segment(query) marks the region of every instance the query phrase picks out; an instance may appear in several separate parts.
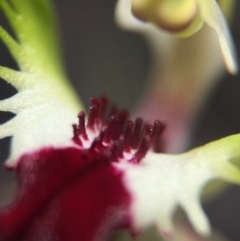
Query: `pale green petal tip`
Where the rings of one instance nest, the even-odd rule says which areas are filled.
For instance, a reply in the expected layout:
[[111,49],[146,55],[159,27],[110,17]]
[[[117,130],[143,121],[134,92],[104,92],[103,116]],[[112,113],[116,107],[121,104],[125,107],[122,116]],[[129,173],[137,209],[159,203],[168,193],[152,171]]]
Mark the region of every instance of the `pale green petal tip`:
[[[183,155],[190,155],[193,160],[199,163],[207,163],[211,168],[216,178],[220,178],[229,182],[237,184],[240,184],[240,172],[239,168],[236,164],[240,164],[240,134],[235,134],[210,143],[200,147],[194,149]],[[235,161],[236,165],[232,163],[233,159]]]
[[[217,180],[221,179],[228,182],[236,184],[240,184],[240,169],[231,162],[234,158],[240,161],[240,150],[239,146],[240,140],[240,133],[218,140],[197,148],[193,149],[188,152],[179,155],[148,153],[143,161],[140,165],[122,164],[118,166],[123,169],[125,173],[125,181],[134,195],[134,201],[132,213],[137,227],[145,227],[151,224],[155,224],[160,231],[171,233],[173,232],[171,222],[174,212],[178,206],[181,206],[185,211],[191,223],[197,232],[202,236],[209,236],[211,232],[210,224],[201,206],[201,195],[207,184],[213,180]],[[149,200],[151,200],[151,205],[149,208]],[[146,212],[146,205],[148,208],[148,212]]]
[[11,53],[19,65],[19,68],[24,71],[30,72],[43,71],[50,75],[59,77],[63,73],[60,53],[59,42],[57,27],[55,16],[52,6],[48,0],[1,0],[1,5],[0,6],[8,19],[11,26],[15,33],[16,39],[15,40],[1,28],[0,36],[9,49]]
[[79,100],[75,92],[68,82],[66,78],[62,61],[55,14],[49,0],[0,0],[0,7],[5,14],[15,34],[16,39],[13,38],[5,29],[0,26],[0,38],[9,50],[9,51],[18,64],[20,71],[11,70],[5,67],[0,67],[0,76],[15,87],[18,90],[22,90],[38,84],[42,85],[51,83],[57,87],[59,95],[59,98],[68,99],[70,103],[79,108]]

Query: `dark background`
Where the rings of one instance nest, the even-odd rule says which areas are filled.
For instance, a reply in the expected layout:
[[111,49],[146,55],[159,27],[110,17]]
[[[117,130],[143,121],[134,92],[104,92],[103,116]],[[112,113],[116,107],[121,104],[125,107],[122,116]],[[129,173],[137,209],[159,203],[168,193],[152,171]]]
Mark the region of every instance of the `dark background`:
[[[113,18],[113,12],[116,1],[77,0],[55,0],[54,2],[57,8],[61,28],[64,59],[68,75],[76,88],[83,101],[88,106],[90,96],[97,96],[101,94],[107,94],[110,98],[118,103],[122,107],[130,109],[134,107],[142,93],[149,69],[150,59],[148,48],[144,40],[138,35],[122,31],[116,27]],[[192,146],[200,145],[212,140],[231,134],[240,132],[240,76],[230,76],[226,74],[222,79],[209,100],[205,110],[202,114],[193,138]],[[206,206],[206,210],[214,227],[221,230],[225,235],[235,241],[240,240],[240,231],[238,231],[240,220],[240,192],[239,187],[232,187],[224,196]],[[0,171],[0,204],[7,202],[9,196],[14,190],[13,174],[4,172],[3,166]],[[238,53],[240,57],[240,20],[238,16],[240,5],[238,2],[234,21],[232,27],[232,31]],[[5,47],[0,42],[0,65],[16,67],[14,62],[9,55]],[[7,158],[9,150],[9,138],[5,138],[4,140],[0,140],[0,158],[1,164]],[[15,94],[14,89],[0,80],[0,100]],[[8,113],[0,113],[0,123],[3,123],[14,115]],[[0,12],[0,23],[6,26],[6,22]]]

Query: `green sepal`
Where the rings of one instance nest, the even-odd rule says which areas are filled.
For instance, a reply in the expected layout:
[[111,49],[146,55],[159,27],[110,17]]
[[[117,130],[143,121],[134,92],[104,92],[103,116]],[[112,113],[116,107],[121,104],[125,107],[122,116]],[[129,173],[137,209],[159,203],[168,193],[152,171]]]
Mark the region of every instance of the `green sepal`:
[[[50,75],[51,77],[55,76],[59,77],[58,75],[63,73],[63,68],[59,45],[59,37],[56,20],[55,13],[50,2],[47,0],[1,0],[0,3],[1,8],[4,12],[15,34],[16,41],[19,45],[17,50],[12,47],[9,43],[8,48],[18,64],[20,69],[25,72],[43,72]],[[11,40],[9,35],[9,41],[14,42],[14,39]]]

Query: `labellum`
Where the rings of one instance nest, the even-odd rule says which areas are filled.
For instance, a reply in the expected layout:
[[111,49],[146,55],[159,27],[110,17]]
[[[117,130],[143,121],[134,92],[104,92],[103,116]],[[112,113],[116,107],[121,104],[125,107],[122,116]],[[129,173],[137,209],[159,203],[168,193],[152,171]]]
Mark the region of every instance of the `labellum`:
[[92,99],[88,120],[85,125],[85,112],[80,112],[78,125],[73,125],[73,140],[77,146],[66,148],[58,148],[46,147],[35,152],[22,155],[17,162],[16,171],[19,184],[19,191],[14,203],[2,211],[0,217],[0,240],[83,240],[87,241],[104,240],[113,229],[127,227],[131,227],[131,216],[129,212],[132,197],[123,181],[123,172],[114,166],[114,163],[127,162],[137,165],[146,154],[148,150],[159,148],[159,138],[163,129],[163,124],[159,121],[155,121],[154,125],[149,125],[138,119],[134,122],[127,119],[129,114],[125,111],[119,111],[115,108],[111,108],[109,117],[106,116],[108,101],[106,97]]

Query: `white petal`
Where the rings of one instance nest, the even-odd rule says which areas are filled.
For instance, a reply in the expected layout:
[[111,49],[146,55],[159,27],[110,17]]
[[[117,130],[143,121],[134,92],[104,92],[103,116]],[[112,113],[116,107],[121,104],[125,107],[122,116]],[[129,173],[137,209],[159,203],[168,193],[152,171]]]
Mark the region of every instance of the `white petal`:
[[15,118],[11,120],[6,123],[5,123],[1,125],[0,126],[0,139],[11,136],[15,132],[16,122]]
[[[50,17],[52,11],[51,6],[46,2],[39,13],[39,6],[33,1],[24,0],[20,6],[18,0],[11,1],[11,5],[7,0],[2,0],[0,5],[6,16],[18,41],[17,41],[4,29],[0,25],[0,38],[9,50],[18,65],[21,72],[0,66],[0,77],[7,81],[17,89],[19,93],[8,99],[0,102],[0,110],[4,111],[8,111],[18,114],[15,118],[3,125],[0,125],[0,137],[13,136],[10,159],[5,163],[9,166],[15,166],[20,156],[25,153],[34,151],[47,146],[56,147],[60,147],[73,146],[72,137],[72,124],[76,122],[78,112],[83,109],[74,90],[66,79],[58,52],[58,44],[54,29],[55,23],[54,18]],[[41,18],[45,18],[44,24]],[[49,18],[44,17],[49,16]]]
[[185,200],[185,202],[181,202],[181,206],[183,207],[187,214],[187,215],[193,226],[199,235],[206,236],[210,235],[211,231],[209,222],[201,206],[199,199],[193,200],[195,199],[188,199],[190,200]]
[[[9,83],[18,90],[21,90],[26,88],[27,86],[30,87],[31,85],[32,80],[31,75],[28,74],[24,72],[22,72],[5,67],[1,66],[0,67],[0,77]],[[30,83],[29,81],[30,79]]]
[[34,106],[31,106],[19,112],[15,118],[15,126],[13,134],[12,132],[13,137],[11,155],[9,159],[6,163],[9,167],[14,167],[17,163],[18,158],[24,153],[34,151],[47,146],[56,147],[63,147],[74,146],[74,143],[72,141],[72,124],[77,122],[77,118],[78,110],[73,110],[63,103],[57,100],[49,99],[48,96],[44,97],[43,93],[39,92],[37,96],[42,96],[40,97],[47,100],[45,104],[44,101]]
[[235,53],[235,48],[225,19],[222,13],[220,8],[217,3],[216,0],[197,0],[199,3],[200,10],[203,18],[206,23],[215,30],[218,36],[219,42],[225,62],[227,68],[230,73],[235,74],[238,72],[238,62]]
[[41,97],[35,91],[31,90],[26,90],[21,92],[20,92],[9,98],[4,100],[0,101],[0,111],[11,112],[16,114],[22,111],[27,108],[33,107],[33,106],[38,104],[41,103]]
[[219,178],[234,183],[240,184],[240,170],[228,161],[234,157],[240,157],[240,151],[239,147],[240,137],[240,133],[208,144],[202,147],[197,148],[183,154],[177,155],[173,155],[149,153],[139,165],[123,162],[115,164],[116,167],[124,172],[124,182],[133,199],[131,206],[131,212],[134,229],[141,230],[155,224],[160,232],[169,236],[173,235],[172,219],[174,211],[180,206],[184,209],[195,230],[202,236],[209,236],[211,231],[209,222],[201,206],[201,193],[203,189],[209,181]]

